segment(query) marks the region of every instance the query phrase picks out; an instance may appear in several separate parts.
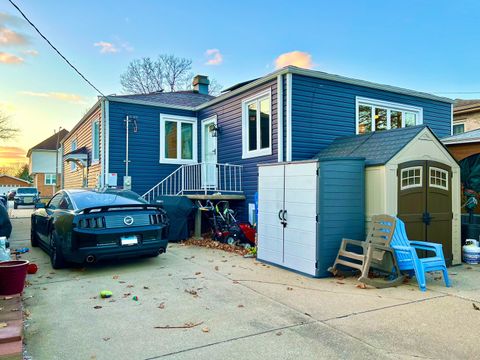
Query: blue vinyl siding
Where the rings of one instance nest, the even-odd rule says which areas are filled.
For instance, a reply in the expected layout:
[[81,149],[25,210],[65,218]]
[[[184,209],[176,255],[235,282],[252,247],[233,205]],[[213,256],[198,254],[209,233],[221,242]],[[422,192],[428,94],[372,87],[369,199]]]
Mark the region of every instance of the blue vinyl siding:
[[395,93],[327,80],[297,75],[293,75],[292,86],[292,160],[298,160],[309,159],[333,141],[337,137],[354,135],[356,130],[355,107],[357,96],[399,103],[423,108],[423,123],[429,126],[436,135],[440,138],[450,135],[451,129],[451,104],[443,102]]
[[160,155],[160,114],[165,114],[195,117],[195,113],[191,111],[172,109],[110,101],[109,108],[109,172],[118,174],[118,185],[122,187],[125,173],[125,159],[126,149],[125,144],[126,136],[124,119],[128,115],[137,117],[138,130],[135,134],[130,126],[129,151],[129,175],[132,176],[132,190],[140,194],[143,194],[173,172],[179,165],[159,163]]
[[[276,79],[268,83],[250,90],[207,108],[200,110],[198,115],[199,125],[202,120],[212,116],[217,115],[217,124],[220,130],[217,140],[218,163],[226,163],[243,165],[243,188],[246,198],[246,202],[239,202],[234,205],[241,219],[246,221],[248,203],[254,203],[254,194],[257,190],[258,176],[257,164],[262,163],[269,163],[277,161],[277,133],[277,84]],[[242,159],[242,100],[267,89],[271,89],[272,131],[271,137],[272,145],[272,155],[256,157],[247,159]],[[203,151],[199,147],[199,160]],[[202,129],[199,129],[199,135]]]

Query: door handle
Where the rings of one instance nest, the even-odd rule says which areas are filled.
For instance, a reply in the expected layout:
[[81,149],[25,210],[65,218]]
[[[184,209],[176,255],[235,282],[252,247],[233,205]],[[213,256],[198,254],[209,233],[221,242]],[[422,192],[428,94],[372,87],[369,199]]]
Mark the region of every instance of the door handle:
[[422,220],[426,225],[430,225],[431,220],[432,218],[429,212],[424,212],[422,216]]
[[286,217],[287,213],[287,210],[284,210],[283,213],[282,217],[285,222],[287,221]]
[[282,214],[282,212],[285,210],[279,210],[278,215],[279,220],[282,221],[283,221]]

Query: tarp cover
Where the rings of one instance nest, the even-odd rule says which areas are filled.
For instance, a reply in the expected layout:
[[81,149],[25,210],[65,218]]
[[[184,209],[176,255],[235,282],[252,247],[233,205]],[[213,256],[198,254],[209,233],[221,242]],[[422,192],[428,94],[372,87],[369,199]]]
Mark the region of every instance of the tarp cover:
[[169,218],[170,224],[168,239],[170,241],[178,241],[186,239],[189,237],[188,220],[190,215],[194,209],[194,205],[190,199],[180,196],[160,196],[155,199],[156,202],[161,201],[166,212]]
[[476,154],[468,157],[460,161],[461,175],[461,181],[465,188],[466,189],[470,189],[476,192],[480,192],[480,154]]

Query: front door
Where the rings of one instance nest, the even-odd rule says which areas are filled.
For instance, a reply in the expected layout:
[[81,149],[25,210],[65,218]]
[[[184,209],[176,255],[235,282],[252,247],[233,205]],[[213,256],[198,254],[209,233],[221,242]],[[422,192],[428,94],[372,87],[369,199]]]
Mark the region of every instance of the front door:
[[215,188],[217,184],[217,149],[216,124],[216,118],[214,117],[202,121],[202,159],[203,163],[202,168],[202,188]]
[[398,217],[405,222],[408,236],[410,240],[428,241],[442,244],[445,258],[449,265],[452,260],[452,195],[451,180],[452,176],[451,169],[448,165],[432,161],[412,161],[399,165],[398,173]]

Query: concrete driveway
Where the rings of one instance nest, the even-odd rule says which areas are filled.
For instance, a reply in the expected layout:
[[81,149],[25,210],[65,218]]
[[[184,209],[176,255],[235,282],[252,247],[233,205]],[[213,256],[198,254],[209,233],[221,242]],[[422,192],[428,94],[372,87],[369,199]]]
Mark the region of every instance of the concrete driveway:
[[[313,279],[222,251],[172,244],[165,255],[152,259],[139,259],[66,270],[52,270],[47,254],[35,248],[24,257],[38,264],[40,269],[37,274],[28,276],[29,285],[24,294],[24,305],[29,318],[26,324],[26,353],[33,359],[221,359],[304,359],[337,358],[360,359],[385,358],[405,359],[421,357],[438,359],[477,358],[480,327],[480,311],[474,309],[472,302],[480,307],[480,268],[463,266],[449,269],[454,288],[446,289],[441,280],[429,279],[427,293],[421,293],[414,283],[382,290],[356,288],[356,280]],[[29,246],[29,219],[21,216],[13,219],[14,230],[12,248]],[[111,299],[99,299],[100,290],[111,290],[115,294]],[[190,328],[174,328],[186,325],[195,325]]]

